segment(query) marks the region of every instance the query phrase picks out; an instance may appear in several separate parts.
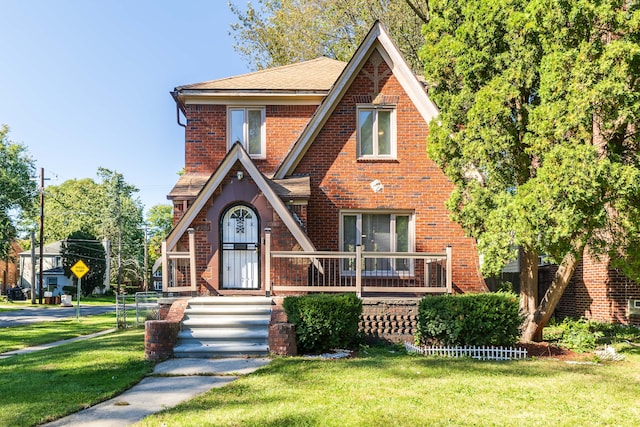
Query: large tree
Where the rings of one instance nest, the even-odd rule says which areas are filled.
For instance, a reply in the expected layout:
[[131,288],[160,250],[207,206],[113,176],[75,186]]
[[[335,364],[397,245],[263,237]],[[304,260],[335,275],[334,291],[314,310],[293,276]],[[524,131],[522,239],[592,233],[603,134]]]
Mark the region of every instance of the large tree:
[[89,178],[68,180],[57,186],[46,186],[45,221],[45,240],[49,242],[64,239],[73,232],[80,231],[91,234],[100,240],[106,239],[110,241],[110,281],[115,284],[119,278],[121,283],[141,281],[143,276],[143,257],[144,225],[141,202],[135,195],[137,188],[126,182],[122,174],[103,168],[99,168],[97,182]]
[[68,180],[58,185],[50,185],[45,188],[45,219],[44,223],[45,239],[48,242],[65,239],[71,233],[81,230],[92,234],[102,239],[106,237],[103,231],[101,209],[105,203],[106,193],[104,187],[90,178]]
[[[521,307],[527,316],[522,337],[528,341],[539,336],[565,289],[584,250],[625,267],[627,274],[637,278],[640,183],[638,148],[640,137],[635,128],[640,118],[640,54],[639,35],[640,13],[636,2],[579,0],[569,1],[482,0],[463,2],[443,0],[430,2],[430,20],[424,31],[426,41],[422,54],[430,95],[440,108],[440,115],[432,124],[427,146],[430,154],[457,186],[448,204],[453,216],[477,242],[483,258],[483,272],[496,275],[520,247],[522,256]],[[537,271],[539,254],[560,264],[547,294],[537,302]]]
[[81,291],[84,296],[90,295],[95,289],[102,286],[104,282],[106,267],[106,253],[102,244],[95,236],[90,233],[83,231],[77,231],[72,233],[63,242],[61,246],[62,265],[66,276],[73,279],[74,284],[77,286],[77,279],[71,268],[80,260],[86,264],[89,270],[81,279]]
[[288,64],[323,56],[347,62],[376,19],[385,24],[410,65],[419,71],[422,67],[418,55],[423,39],[420,33],[421,26],[428,18],[428,0],[351,0],[311,0],[307,1],[289,0],[258,0],[255,7],[251,2],[241,8],[230,2],[229,6],[239,21],[231,26],[236,43],[234,47],[255,70]]
[[16,222],[19,216],[25,213],[33,212],[36,189],[36,182],[31,179],[35,172],[34,162],[29,155],[25,146],[8,140],[9,128],[3,124],[0,128],[0,259],[6,259],[12,242],[17,236]]

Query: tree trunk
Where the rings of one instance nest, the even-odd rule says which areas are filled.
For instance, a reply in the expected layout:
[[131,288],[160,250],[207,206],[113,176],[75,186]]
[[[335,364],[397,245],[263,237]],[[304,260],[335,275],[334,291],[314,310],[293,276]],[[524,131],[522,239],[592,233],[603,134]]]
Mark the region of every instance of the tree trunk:
[[[541,340],[543,327],[546,325],[560,300],[575,270],[577,264],[580,258],[571,253],[567,253],[564,257],[559,267],[549,288],[535,310],[531,312],[525,312],[526,318],[523,327],[521,339],[527,341]],[[578,253],[582,254],[582,248]]]
[[528,318],[535,312],[538,304],[538,254],[537,250],[524,248],[521,251],[522,256],[520,265],[521,269],[520,278],[520,310]]

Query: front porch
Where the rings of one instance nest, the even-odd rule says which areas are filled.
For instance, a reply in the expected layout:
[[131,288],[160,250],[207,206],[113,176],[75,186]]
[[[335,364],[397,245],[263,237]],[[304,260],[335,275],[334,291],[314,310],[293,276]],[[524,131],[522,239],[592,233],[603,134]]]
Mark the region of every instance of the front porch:
[[[256,295],[277,296],[315,292],[352,292],[361,297],[369,295],[408,296],[418,296],[426,294],[452,293],[452,247],[447,247],[443,253],[406,252],[367,252],[362,250],[362,246],[356,246],[354,252],[322,251],[272,251],[271,230],[267,227],[261,250],[263,256],[256,258],[262,261],[261,283],[254,289],[238,289],[237,294],[245,294],[251,292]],[[189,252],[167,251],[165,242],[162,249],[163,293],[177,295],[204,295],[198,287],[195,238],[193,229],[189,229]]]

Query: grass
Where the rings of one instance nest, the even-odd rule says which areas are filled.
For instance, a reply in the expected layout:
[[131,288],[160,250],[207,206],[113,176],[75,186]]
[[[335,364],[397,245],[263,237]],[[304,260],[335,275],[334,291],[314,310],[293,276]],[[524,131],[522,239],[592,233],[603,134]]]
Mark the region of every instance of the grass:
[[101,331],[115,327],[116,323],[116,318],[115,313],[105,313],[107,314],[84,317],[80,317],[80,321],[73,319],[61,320],[53,322],[41,322],[23,326],[8,327],[0,328],[0,353],[19,349],[31,346],[53,342]]
[[126,330],[37,352],[0,360],[0,427],[9,426],[32,426],[46,422],[77,411],[112,397],[131,387],[152,370],[152,363],[144,360],[143,328]]
[[640,418],[640,348],[626,346],[622,350],[627,357],[627,361],[592,365],[572,365],[559,361],[538,359],[514,362],[481,362],[468,359],[452,360],[385,352],[360,353],[356,358],[340,360],[311,360],[300,358],[277,358],[268,366],[221,389],[215,389],[177,407],[149,417],[135,425],[142,426],[364,426],[383,425],[406,426],[475,426],[479,425],[518,426],[526,425],[551,426],[600,425],[635,426]]

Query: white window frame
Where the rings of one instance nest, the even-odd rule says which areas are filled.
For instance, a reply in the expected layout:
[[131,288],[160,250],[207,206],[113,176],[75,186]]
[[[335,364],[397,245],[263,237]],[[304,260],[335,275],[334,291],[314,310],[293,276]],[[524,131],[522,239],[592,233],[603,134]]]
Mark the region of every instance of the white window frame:
[[[408,217],[408,249],[407,253],[411,253],[415,252],[415,214],[410,211],[386,210],[344,210],[340,212],[339,227],[339,239],[340,251],[344,252],[348,252],[344,247],[345,232],[344,227],[344,218],[347,216],[356,216],[356,245],[363,245],[362,215],[390,215],[390,225],[389,229],[390,237],[390,252],[396,252],[396,218],[399,216],[404,217]],[[390,270],[367,270],[364,262],[362,276],[414,276],[414,260],[409,258],[409,270],[398,270],[394,267],[396,259],[389,259]],[[347,268],[346,264],[342,264],[342,275],[356,275],[353,268]]]
[[[266,159],[266,108],[262,106],[229,106],[227,109],[227,151],[231,148],[235,142],[232,136],[232,112],[237,111],[242,111],[244,116],[243,123],[243,137],[244,141],[243,146],[251,158],[262,159]],[[249,128],[248,123],[248,115],[249,111],[260,111],[261,115],[260,138],[261,138],[260,145],[260,153],[253,153],[249,152],[248,139]]]
[[[370,104],[357,105],[356,112],[357,140],[357,155],[358,159],[396,159],[397,155],[397,132],[396,107],[394,106],[386,105],[382,106]],[[374,119],[372,132],[373,140],[373,154],[362,154],[361,143],[361,137],[360,114],[363,111],[372,111],[374,115]],[[390,154],[379,154],[378,139],[378,111],[386,111],[390,112],[390,133]]]

